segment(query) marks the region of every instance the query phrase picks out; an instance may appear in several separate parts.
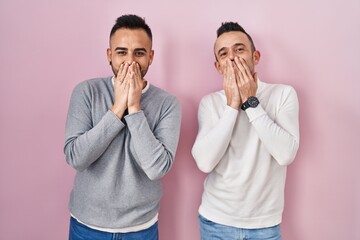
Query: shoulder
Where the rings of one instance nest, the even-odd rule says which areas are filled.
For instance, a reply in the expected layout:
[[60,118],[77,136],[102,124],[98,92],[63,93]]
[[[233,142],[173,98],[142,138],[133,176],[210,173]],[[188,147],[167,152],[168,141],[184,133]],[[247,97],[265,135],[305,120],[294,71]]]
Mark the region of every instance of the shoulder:
[[297,94],[295,89],[293,86],[285,84],[280,84],[276,83],[276,84],[262,82],[260,83],[261,89],[260,91],[262,91],[269,94],[273,97],[278,97],[282,98],[291,95],[296,96]]
[[78,83],[75,87],[75,89],[80,89],[84,90],[89,89],[96,89],[108,86],[109,84],[113,84],[111,82],[111,78],[113,77],[107,77],[105,78],[94,78],[82,81],[83,82]]
[[202,97],[201,102],[200,100],[200,105],[203,106],[209,105],[211,106],[224,105],[225,102],[226,104],[226,97],[224,91],[225,90],[220,90],[206,95]]
[[269,83],[261,81],[259,81],[259,88],[268,91],[287,91],[294,90],[294,88],[290,85],[278,83]]
[[89,97],[95,94],[102,92],[103,93],[108,91],[103,91],[110,88],[111,88],[112,84],[111,80],[111,76],[106,78],[96,78],[85,80],[79,83],[75,86],[73,90],[72,95],[75,96]]
[[268,109],[272,108],[277,109],[277,111],[284,108],[286,106],[297,106],[298,104],[298,99],[297,94],[293,86],[292,86],[285,84],[274,84],[264,83],[262,82],[259,86],[261,89],[259,93],[259,98],[262,103],[263,107]]
[[179,100],[178,97],[152,84],[150,84],[148,91],[148,95],[161,101],[167,102],[170,103],[179,104]]

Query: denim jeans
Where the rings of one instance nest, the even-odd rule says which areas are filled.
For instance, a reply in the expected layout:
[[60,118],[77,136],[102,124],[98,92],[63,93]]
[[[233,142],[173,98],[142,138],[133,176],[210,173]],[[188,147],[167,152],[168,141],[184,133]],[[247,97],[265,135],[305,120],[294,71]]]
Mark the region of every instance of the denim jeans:
[[92,229],[80,223],[75,219],[71,217],[70,221],[69,240],[158,240],[158,223],[156,223],[149,228],[141,231],[136,232],[124,233],[112,233],[104,232]]
[[266,240],[281,240],[281,236],[280,225],[273,226],[268,228],[250,229],[245,229],[233,227],[215,223],[207,219],[200,215],[199,216],[200,230],[201,240]]

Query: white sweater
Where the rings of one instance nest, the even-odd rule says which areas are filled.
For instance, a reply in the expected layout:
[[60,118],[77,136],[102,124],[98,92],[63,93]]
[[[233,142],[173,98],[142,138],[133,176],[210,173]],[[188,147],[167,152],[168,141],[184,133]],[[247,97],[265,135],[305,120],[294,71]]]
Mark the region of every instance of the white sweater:
[[198,112],[199,126],[199,131],[192,150],[192,154],[200,170],[209,174],[205,180],[201,206],[198,212],[206,218],[217,223],[235,227],[253,229],[273,226],[279,224],[281,221],[284,204],[284,192],[286,173],[286,168],[294,159],[298,150],[299,142],[298,100],[295,90],[290,86],[275,84],[269,84],[259,81],[257,97],[261,103],[255,108],[248,108],[246,112],[229,107],[226,103],[226,97],[223,90],[205,96],[201,101]]

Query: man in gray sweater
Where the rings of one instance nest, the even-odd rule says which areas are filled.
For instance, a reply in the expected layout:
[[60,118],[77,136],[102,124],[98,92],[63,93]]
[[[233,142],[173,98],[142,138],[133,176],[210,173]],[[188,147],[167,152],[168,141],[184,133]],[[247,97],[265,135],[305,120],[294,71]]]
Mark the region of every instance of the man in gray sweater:
[[158,239],[158,218],[159,204],[162,192],[160,179],[169,171],[173,163],[178,142],[181,117],[181,111],[178,99],[174,96],[154,86],[144,79],[149,66],[152,62],[154,55],[152,48],[152,34],[150,29],[143,19],[135,15],[124,15],[118,18],[110,33],[110,46],[107,50],[107,57],[114,73],[113,77],[91,79],[80,83],[75,88],[72,94],[66,124],[66,137],[64,150],[68,164],[77,170],[73,188],[71,193],[69,207],[71,213],[69,239],[73,240],[80,239],[117,239],[128,240],[141,239],[149,240]]

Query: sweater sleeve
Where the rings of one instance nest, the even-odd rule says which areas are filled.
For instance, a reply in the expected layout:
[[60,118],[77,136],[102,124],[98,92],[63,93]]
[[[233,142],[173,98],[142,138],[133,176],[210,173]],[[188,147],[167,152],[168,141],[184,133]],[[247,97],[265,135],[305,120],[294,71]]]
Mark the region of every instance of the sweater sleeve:
[[65,136],[65,142],[64,151],[67,163],[77,170],[82,171],[89,167],[94,162],[103,154],[111,142],[125,125],[118,119],[116,115],[109,110],[95,126],[93,126],[91,104],[92,106],[89,87],[85,82],[77,86],[74,90],[71,97],[66,123]]
[[211,172],[216,166],[226,151],[230,142],[233,130],[238,114],[238,110],[232,108],[226,105],[224,112],[221,114],[220,118],[215,117],[215,115],[211,110],[208,103],[208,98],[204,97],[201,101],[199,107],[198,113],[199,131],[194,144],[192,148],[192,154],[196,162],[199,169],[204,172],[207,173]]
[[261,141],[269,152],[280,165],[285,166],[290,164],[295,158],[299,145],[299,121],[298,113],[299,109],[297,96],[295,90],[289,86],[282,91],[280,99],[278,103],[275,119],[271,119],[265,110],[260,105],[256,108],[248,108],[246,112],[252,125],[255,129]]
[[181,119],[181,106],[177,99],[174,97],[169,99],[162,107],[162,112],[158,123],[153,131],[150,128],[145,115],[143,111],[128,115],[125,118],[131,137],[131,141],[135,151],[134,155],[136,161],[150,179],[155,180],[159,179],[165,175],[170,169],[173,163],[179,138]]

